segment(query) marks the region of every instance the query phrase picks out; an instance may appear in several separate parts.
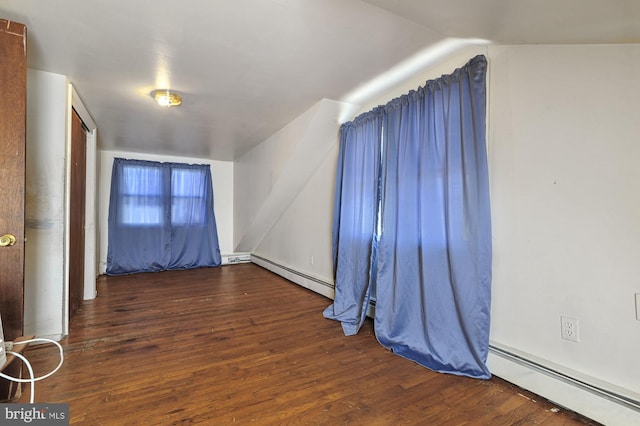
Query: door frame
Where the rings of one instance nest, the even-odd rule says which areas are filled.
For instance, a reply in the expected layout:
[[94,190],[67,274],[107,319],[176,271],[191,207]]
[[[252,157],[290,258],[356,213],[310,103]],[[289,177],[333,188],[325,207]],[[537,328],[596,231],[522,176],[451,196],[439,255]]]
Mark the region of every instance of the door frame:
[[[67,83],[67,92],[66,158],[71,159],[71,132],[72,126],[71,121],[74,108],[87,128],[86,137],[86,182],[85,205],[85,232],[84,283],[83,300],[89,300],[95,298],[97,293],[96,288],[97,266],[97,234],[96,221],[97,211],[96,202],[97,180],[97,126],[72,84]],[[69,281],[70,277],[69,262],[70,230],[71,164],[68,160],[65,165],[65,222],[64,226],[65,252],[64,279],[64,297],[63,334],[69,334]]]

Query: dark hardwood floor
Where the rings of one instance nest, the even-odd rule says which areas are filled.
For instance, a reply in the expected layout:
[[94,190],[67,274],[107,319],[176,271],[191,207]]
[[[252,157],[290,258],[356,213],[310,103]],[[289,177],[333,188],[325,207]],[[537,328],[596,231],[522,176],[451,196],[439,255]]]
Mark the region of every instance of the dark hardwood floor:
[[[289,282],[251,263],[217,268],[98,278],[98,299],[83,302],[70,327],[70,335],[62,342],[66,356],[63,368],[52,377],[36,383],[35,402],[69,403],[71,424],[102,425],[240,424],[361,425],[573,425],[596,424],[495,377],[487,381],[436,373],[386,351],[376,341],[369,321],[357,336],[345,337],[339,324],[321,317],[330,300]],[[30,347],[26,353],[38,376],[57,365],[57,350],[49,345]],[[29,390],[27,385],[20,402],[28,402]]]

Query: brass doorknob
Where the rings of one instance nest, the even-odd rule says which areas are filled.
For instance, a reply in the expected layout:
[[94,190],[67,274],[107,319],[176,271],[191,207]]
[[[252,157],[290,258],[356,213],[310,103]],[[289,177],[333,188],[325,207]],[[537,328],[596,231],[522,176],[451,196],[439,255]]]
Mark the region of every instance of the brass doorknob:
[[14,235],[10,234],[7,234],[0,236],[0,247],[13,246],[16,242],[16,238]]

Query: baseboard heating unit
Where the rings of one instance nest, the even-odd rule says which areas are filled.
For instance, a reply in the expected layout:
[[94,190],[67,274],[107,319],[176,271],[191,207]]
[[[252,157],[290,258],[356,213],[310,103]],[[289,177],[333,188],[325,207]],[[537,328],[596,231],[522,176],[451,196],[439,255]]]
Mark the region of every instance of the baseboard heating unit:
[[279,275],[288,280],[308,289],[332,299],[334,296],[334,284],[284,266],[265,258],[252,254],[251,255],[251,262]]
[[248,253],[233,253],[231,254],[224,254],[220,257],[222,257],[222,265],[226,265],[242,263],[249,263],[251,260],[251,255]]
[[611,384],[601,382],[594,378],[588,377],[543,360],[538,360],[534,357],[522,354],[518,351],[492,341],[489,347],[488,365],[492,374],[541,396],[567,409],[574,411],[594,420],[607,425],[622,425],[640,424],[640,400],[625,389],[618,388]]

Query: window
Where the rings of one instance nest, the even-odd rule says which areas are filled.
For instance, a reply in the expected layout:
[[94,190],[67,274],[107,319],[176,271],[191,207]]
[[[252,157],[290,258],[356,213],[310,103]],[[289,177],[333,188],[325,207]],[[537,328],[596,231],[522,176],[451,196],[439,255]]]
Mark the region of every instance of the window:
[[203,191],[205,187],[204,174],[201,170],[193,169],[189,169],[173,168],[171,175],[171,221],[173,225],[200,224],[204,224],[206,208],[205,197],[203,197]]
[[[205,224],[206,216],[206,175],[203,170],[196,168],[183,168],[179,166],[163,167],[161,163],[152,166],[139,164],[123,165],[120,185],[118,189],[121,197],[121,205],[119,213],[120,224],[127,226],[163,226],[165,218],[170,216],[172,225],[190,225]],[[166,174],[170,174],[170,185],[166,185]]]
[[213,205],[213,192],[210,167],[206,165],[164,163],[116,158],[113,166],[109,215],[109,236],[107,266],[107,273],[114,275],[127,273],[208,266],[218,266],[221,262]]
[[119,215],[119,221],[122,225],[143,226],[151,226],[155,225],[159,226],[163,224],[163,194],[162,171],[161,167],[154,167],[134,164],[132,165],[123,165],[122,170],[122,176],[118,190],[121,197],[121,201]]

